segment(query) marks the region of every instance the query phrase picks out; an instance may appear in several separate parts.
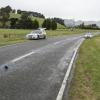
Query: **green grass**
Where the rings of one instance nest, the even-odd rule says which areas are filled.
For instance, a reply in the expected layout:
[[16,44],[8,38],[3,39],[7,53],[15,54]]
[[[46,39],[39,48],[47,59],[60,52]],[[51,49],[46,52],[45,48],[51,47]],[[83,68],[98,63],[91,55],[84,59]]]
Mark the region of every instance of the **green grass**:
[[75,73],[71,86],[70,93],[69,91],[70,99],[71,100],[100,100],[100,37],[96,37],[92,39],[87,39],[80,48],[79,55],[78,60],[77,58]]
[[70,35],[75,34],[73,35],[78,34],[80,34],[88,32],[88,31],[96,33],[94,32],[100,32],[99,30],[86,30],[82,29],[84,30],[80,29],[75,29],[72,31],[69,29],[58,29],[54,31],[51,30],[47,31],[48,36],[57,36],[61,35],[59,36],[66,35]]
[[60,29],[65,29],[65,26],[58,23],[57,24],[57,28]]
[[[25,39],[25,35],[31,32],[31,30],[27,30],[19,29],[21,30],[15,29],[0,29],[0,46],[11,44],[13,44],[21,42],[28,41]],[[4,39],[4,37],[5,37],[5,38]]]
[[31,32],[31,30],[23,29],[0,29],[0,35],[7,34],[15,34],[24,35],[30,32]]
[[14,44],[24,42],[29,41],[24,39],[22,38],[23,39],[15,38],[13,39],[1,39],[0,42],[0,46],[2,46]]
[[[5,45],[10,44],[21,42],[27,41],[25,37],[26,35],[27,34],[31,32],[32,30],[18,29],[0,29],[0,46],[1,46]],[[87,32],[87,30],[74,29],[73,31],[72,31],[68,29],[59,29],[54,31],[50,30],[48,31],[47,29],[46,33],[47,31],[47,35],[48,37],[53,36],[60,36],[67,35],[78,34]]]
[[[44,20],[43,18],[33,17],[31,17],[34,22],[35,19],[39,21],[39,26],[42,27],[42,24]],[[65,29],[65,26],[61,25],[62,24],[57,23],[57,28],[60,29]]]
[[20,14],[10,13],[10,18],[16,18],[20,19],[21,15]]
[[40,28],[41,26],[42,28],[42,24],[44,20],[43,18],[33,17],[31,17],[34,22],[35,19],[38,20]]

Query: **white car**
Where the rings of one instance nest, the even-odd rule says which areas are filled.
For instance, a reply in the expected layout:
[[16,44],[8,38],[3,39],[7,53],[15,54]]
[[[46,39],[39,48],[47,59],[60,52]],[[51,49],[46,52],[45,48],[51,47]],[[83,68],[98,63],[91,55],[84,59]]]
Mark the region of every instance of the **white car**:
[[93,34],[89,32],[90,33],[86,33],[84,36],[84,38],[92,38],[93,36]]
[[26,38],[29,39],[46,39],[46,35],[45,28],[40,28],[38,29],[33,31],[29,34],[26,35]]

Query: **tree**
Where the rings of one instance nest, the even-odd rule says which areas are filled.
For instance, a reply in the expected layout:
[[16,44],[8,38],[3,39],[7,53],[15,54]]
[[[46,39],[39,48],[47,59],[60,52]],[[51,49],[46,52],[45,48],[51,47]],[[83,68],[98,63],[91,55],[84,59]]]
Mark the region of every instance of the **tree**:
[[14,9],[13,8],[12,13],[16,13],[16,10]]
[[55,18],[52,20],[55,20],[55,22],[60,24],[64,26],[65,26],[64,21],[63,19],[59,18]]
[[13,10],[12,9],[9,5],[5,7],[5,11],[8,13],[9,13]]
[[10,14],[9,14],[11,10],[10,6],[6,6],[8,7],[2,8],[0,10],[0,14],[2,25],[2,27],[5,27],[6,26],[6,22],[9,20]]
[[33,29],[34,28],[34,24],[33,21],[29,18],[25,20],[22,19],[18,21],[17,28],[22,29]]
[[44,20],[42,24],[42,27],[45,28],[46,28],[46,20]]
[[18,21],[17,28],[24,29],[33,29],[34,27],[34,22],[30,19],[32,18],[28,18],[30,17],[25,13],[23,13],[20,20]]
[[26,28],[29,29],[33,29],[34,27],[34,22],[30,19],[32,18],[28,18],[26,21]]
[[91,24],[91,27],[94,29],[98,29],[100,28],[96,25],[98,24]]
[[47,18],[49,19],[45,19],[42,25],[42,27],[47,29],[48,30],[52,29],[51,28],[51,19]]
[[25,20],[29,18],[29,14],[27,13],[22,13],[21,18],[23,20]]
[[19,8],[17,11],[17,14],[21,14],[21,10]]
[[51,28],[52,30],[56,30],[57,28],[57,24],[53,19],[51,22]]
[[49,31],[51,28],[51,19],[48,18],[46,21],[46,27]]
[[2,16],[1,20],[3,29],[6,25],[6,21],[7,22],[10,16],[9,14],[4,12],[4,13],[1,14],[3,15],[0,14]]
[[18,20],[17,18],[11,18],[10,21],[10,28],[16,28],[16,24]]
[[84,29],[85,27],[84,22],[78,26],[79,28]]
[[39,23],[36,19],[33,21],[34,26],[34,30],[35,29],[39,28]]
[[78,26],[76,27],[83,29],[99,29],[99,27],[95,24],[84,25],[84,23],[83,23]]

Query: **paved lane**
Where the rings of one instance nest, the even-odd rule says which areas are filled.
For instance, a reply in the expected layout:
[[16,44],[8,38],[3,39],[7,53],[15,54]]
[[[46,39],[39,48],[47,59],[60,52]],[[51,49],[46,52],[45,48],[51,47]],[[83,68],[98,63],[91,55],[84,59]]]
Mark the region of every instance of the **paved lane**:
[[63,36],[65,37],[61,37],[49,38],[46,40],[33,40],[28,42],[22,43],[15,45],[4,47],[2,48],[1,46],[0,51],[0,65],[1,65],[15,58],[25,54],[32,51],[32,50],[36,50],[37,49],[45,46],[49,44],[55,43],[63,40],[64,39],[73,39],[70,37],[74,37],[72,36],[67,36],[69,37]]
[[5,63],[6,63],[9,65],[9,69],[8,70],[4,70],[3,66],[0,67],[0,100],[55,100],[59,91],[63,78],[70,60],[73,53],[73,50],[76,46],[78,42],[81,38],[80,36],[71,36],[67,37],[61,37],[44,40],[34,41],[29,42],[11,46],[4,48],[0,48],[0,54],[2,57],[0,56],[0,61],[1,65]]

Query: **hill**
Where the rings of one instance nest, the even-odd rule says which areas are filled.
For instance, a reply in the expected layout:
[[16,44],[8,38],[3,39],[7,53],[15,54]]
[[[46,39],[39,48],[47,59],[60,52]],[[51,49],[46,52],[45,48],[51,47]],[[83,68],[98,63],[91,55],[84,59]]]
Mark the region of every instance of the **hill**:
[[70,26],[76,26],[81,24],[84,23],[84,25],[88,25],[95,24],[100,28],[100,21],[84,21],[80,20],[76,21],[72,19],[65,19],[64,22],[65,25],[69,27]]
[[[32,20],[36,20],[35,19],[39,21],[39,23],[40,27],[41,27],[44,20],[43,18],[35,17],[31,16]],[[16,18],[20,19],[21,15],[20,14],[10,13],[10,18]],[[57,23],[57,28],[60,29],[65,29],[65,26],[61,25],[62,24]]]

